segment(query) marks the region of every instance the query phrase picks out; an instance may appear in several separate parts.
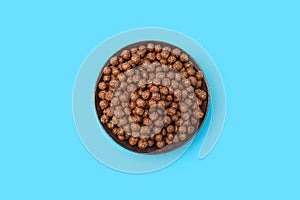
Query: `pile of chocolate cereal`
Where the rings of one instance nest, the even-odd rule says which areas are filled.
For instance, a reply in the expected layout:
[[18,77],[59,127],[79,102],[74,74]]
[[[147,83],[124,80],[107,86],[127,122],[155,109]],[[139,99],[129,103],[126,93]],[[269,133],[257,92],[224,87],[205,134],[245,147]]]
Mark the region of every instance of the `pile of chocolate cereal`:
[[99,76],[95,93],[95,105],[98,117],[106,132],[120,145],[130,150],[140,153],[145,153],[166,152],[174,149],[184,144],[195,135],[203,123],[208,107],[208,87],[203,73],[195,61],[191,58],[182,50],[170,44],[156,41],[134,43],[126,47],[114,54],[105,65]]

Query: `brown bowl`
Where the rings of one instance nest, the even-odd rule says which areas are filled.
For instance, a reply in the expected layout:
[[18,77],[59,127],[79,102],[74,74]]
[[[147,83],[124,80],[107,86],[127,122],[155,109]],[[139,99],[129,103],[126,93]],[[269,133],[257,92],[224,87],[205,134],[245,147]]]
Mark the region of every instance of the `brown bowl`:
[[[104,67],[110,65],[110,60],[109,58],[102,68],[100,72],[96,83],[95,90],[95,100],[94,98],[96,112],[100,123],[105,130],[108,135],[118,144],[126,149],[137,153],[146,154],[159,154],[168,152],[176,149],[182,146],[188,142],[198,133],[204,122],[206,118],[208,112],[209,102],[209,90],[205,75],[202,80],[202,85],[200,89],[206,91],[207,97],[206,99],[202,101],[202,105],[199,106],[205,115],[200,119],[197,128],[193,134],[188,134],[185,140],[180,141],[176,143],[169,144],[162,148],[158,148],[158,147],[154,145],[150,147],[143,149],[140,148],[136,145],[130,145],[128,140],[121,140],[112,132],[113,131],[106,126],[108,125],[101,123],[100,119],[103,114],[103,110],[99,107],[100,99],[98,96],[100,90],[98,87],[98,83],[102,80]],[[119,56],[122,51],[126,49],[128,50],[132,48],[137,48],[142,45],[147,46],[148,43],[157,44],[161,45],[163,47],[168,46],[172,49],[177,48],[181,50],[181,53],[186,53],[189,57],[189,61],[193,62],[194,69],[197,71],[202,71],[198,64],[190,55],[180,48],[171,44],[165,42],[157,41],[139,41],[141,42],[134,43],[124,47],[111,56],[111,57],[115,56]]]

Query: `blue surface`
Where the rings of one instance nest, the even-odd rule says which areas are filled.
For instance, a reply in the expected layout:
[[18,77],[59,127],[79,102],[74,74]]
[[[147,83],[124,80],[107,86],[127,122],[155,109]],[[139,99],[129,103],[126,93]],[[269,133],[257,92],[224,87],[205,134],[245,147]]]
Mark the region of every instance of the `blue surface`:
[[[299,55],[300,36],[299,21],[299,4],[295,1],[287,1],[281,3],[253,1],[249,3],[229,1],[209,1],[194,3],[186,1],[180,3],[155,1],[147,2],[142,1],[118,3],[110,1],[106,3],[87,2],[83,3],[69,2],[49,2],[45,4],[39,2],[26,1],[20,2],[0,3],[0,89],[1,93],[0,116],[1,121],[0,132],[0,199],[103,199],[110,196],[115,198],[168,199],[263,199],[299,199],[300,171],[300,142],[299,114],[300,110],[299,79],[300,66]],[[83,60],[96,45],[110,36],[129,29],[148,26],[158,26],[176,30],[188,35],[204,46],[216,63],[222,75],[226,90],[227,100],[227,116],[222,136],[210,155],[202,161],[198,159],[198,146],[194,145],[174,164],[158,172],[140,175],[127,174],[114,171],[100,164],[83,147],[76,132],[72,115],[72,91],[76,74]]]

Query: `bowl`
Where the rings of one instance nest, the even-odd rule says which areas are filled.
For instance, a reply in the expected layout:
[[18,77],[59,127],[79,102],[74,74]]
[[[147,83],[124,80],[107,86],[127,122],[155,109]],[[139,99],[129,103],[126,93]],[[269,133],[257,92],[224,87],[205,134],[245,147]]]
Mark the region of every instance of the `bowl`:
[[[204,74],[198,63],[186,52],[181,48],[169,43],[161,41],[140,41],[124,47],[116,51],[106,62],[99,73],[95,88],[94,103],[99,122],[106,132],[117,144],[126,149],[136,153],[147,154],[159,154],[168,152],[176,149],[182,146],[191,140],[200,130],[207,116],[209,103],[209,88]],[[144,100],[143,114],[139,113],[140,109],[137,105],[136,97],[132,98],[137,92],[138,98]],[[153,91],[148,99],[144,99],[140,91]],[[168,88],[168,94],[156,92],[154,85],[160,90]],[[172,101],[166,101],[166,95],[174,96]],[[143,119],[146,118],[150,119],[150,124],[145,125]],[[165,121],[167,117],[171,118],[171,123]],[[158,120],[150,116],[155,116],[158,112]],[[164,105],[161,101],[165,101],[170,105]],[[134,85],[129,91],[128,85]],[[123,111],[122,116],[116,111]],[[121,95],[128,97],[122,100]],[[147,74],[146,78],[140,75]],[[172,78],[172,73],[177,78]],[[148,110],[148,116],[144,113]],[[149,101],[154,99],[155,103]],[[150,78],[150,74],[155,76]],[[126,83],[128,87],[123,87]],[[130,59],[128,56],[130,51]],[[174,128],[172,132],[172,124]],[[161,127],[161,131],[157,130]]]

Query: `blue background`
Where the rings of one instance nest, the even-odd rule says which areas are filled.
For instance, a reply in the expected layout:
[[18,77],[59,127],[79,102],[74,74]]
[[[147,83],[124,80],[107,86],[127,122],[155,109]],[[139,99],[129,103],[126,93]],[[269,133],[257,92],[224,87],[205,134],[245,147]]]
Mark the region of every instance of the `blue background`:
[[[300,18],[299,5],[296,1],[269,2],[253,1],[249,2],[231,1],[191,1],[173,2],[155,1],[95,2],[87,1],[80,3],[71,1],[67,2],[12,1],[8,2],[0,1],[0,121],[0,199],[102,199],[110,197],[117,199],[165,199],[300,199],[300,158],[300,140],[299,117],[300,109],[299,80],[300,66],[299,57],[300,33],[299,22]],[[72,113],[72,98],[73,84],[81,63],[95,46],[110,36],[129,29],[153,26],[173,29],[188,35],[204,46],[216,63],[223,77],[227,95],[227,116],[222,136],[211,154],[203,160],[198,160],[198,146],[194,145],[174,164],[155,173],[136,175],[117,172],[102,165],[87,153],[80,141],[75,129]]]

